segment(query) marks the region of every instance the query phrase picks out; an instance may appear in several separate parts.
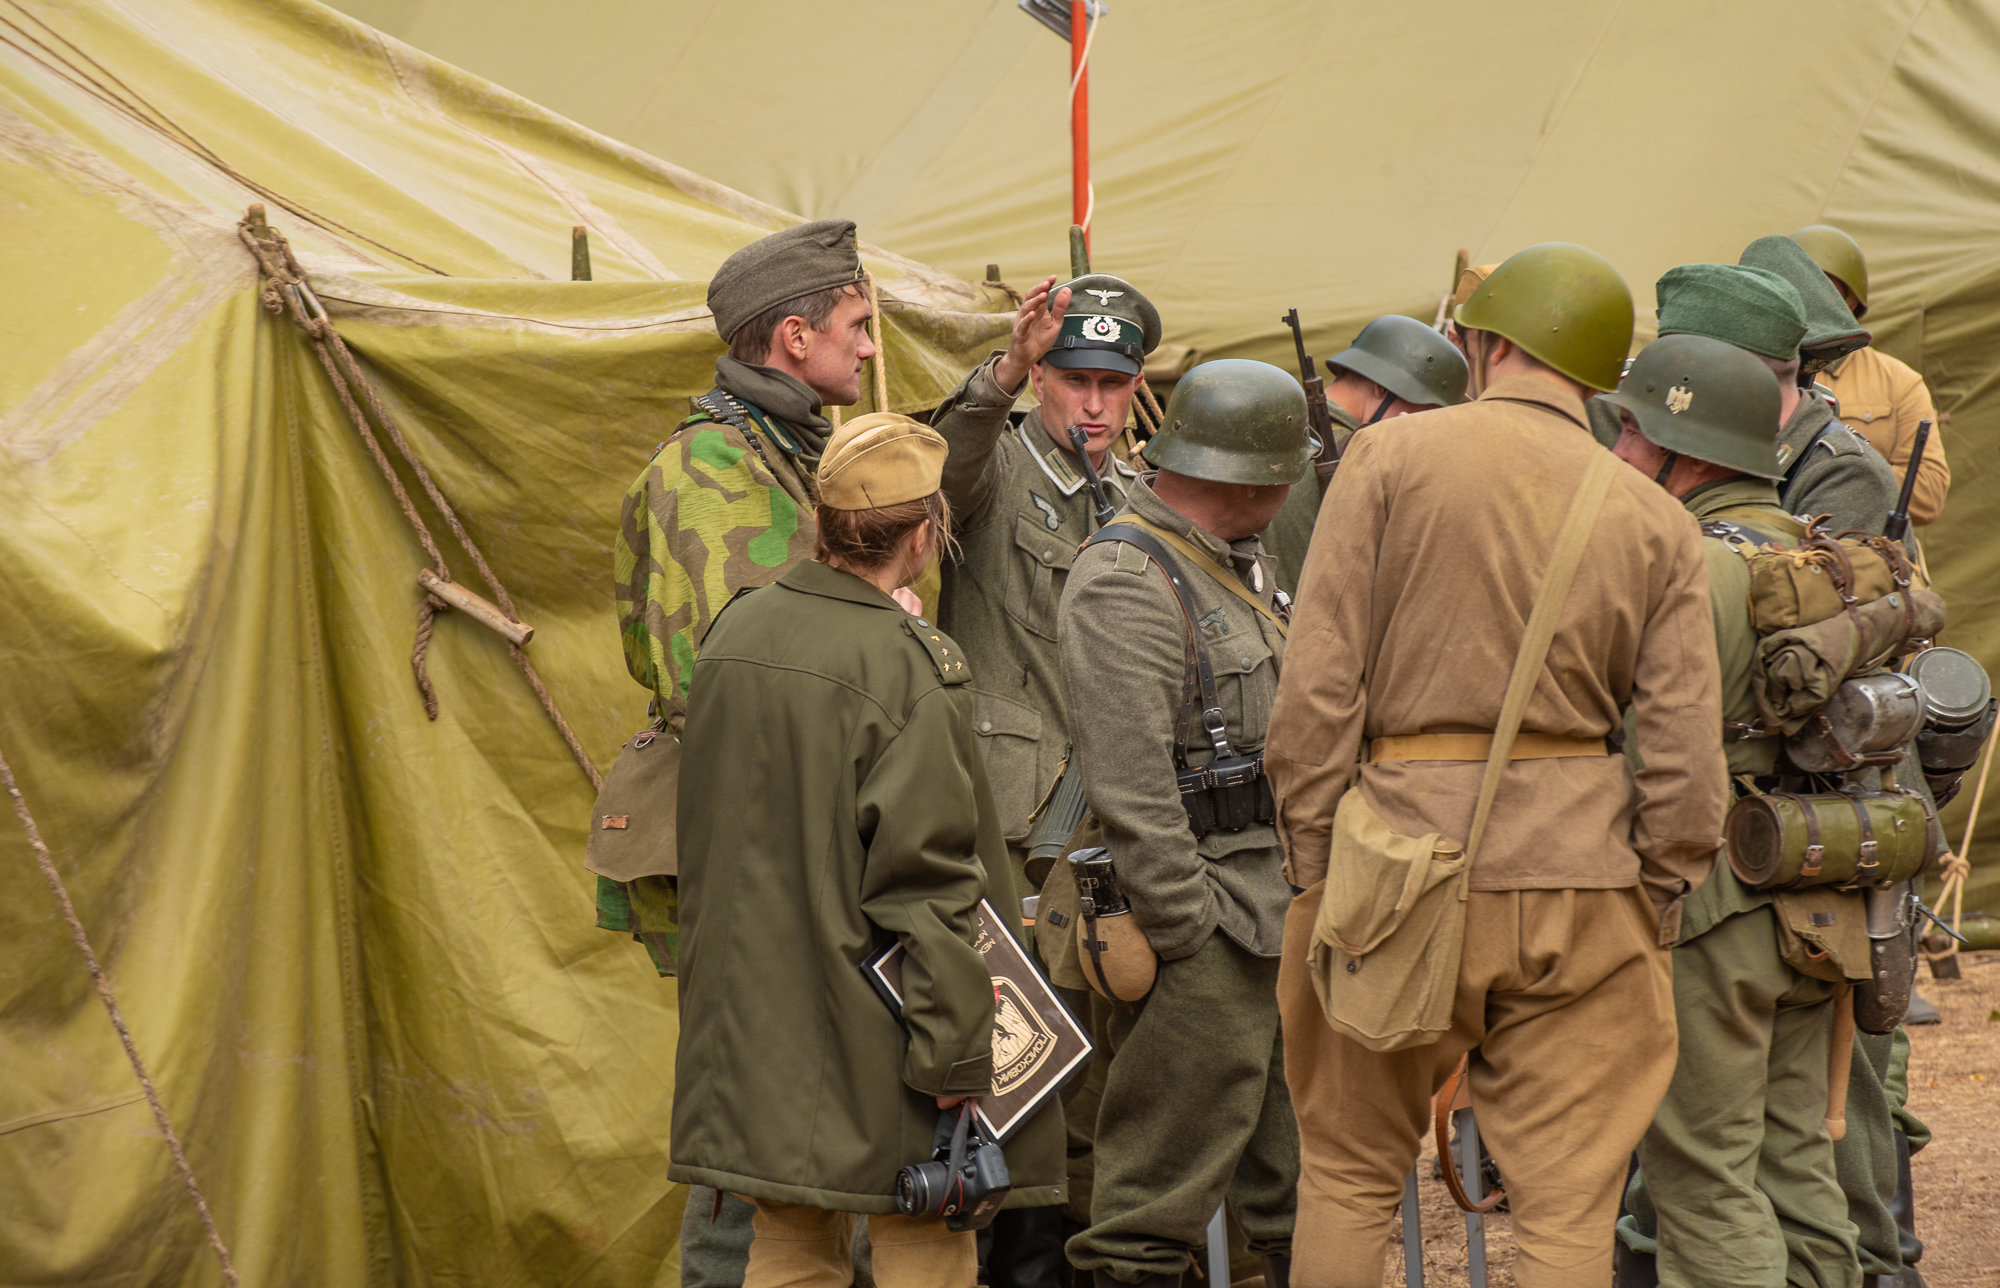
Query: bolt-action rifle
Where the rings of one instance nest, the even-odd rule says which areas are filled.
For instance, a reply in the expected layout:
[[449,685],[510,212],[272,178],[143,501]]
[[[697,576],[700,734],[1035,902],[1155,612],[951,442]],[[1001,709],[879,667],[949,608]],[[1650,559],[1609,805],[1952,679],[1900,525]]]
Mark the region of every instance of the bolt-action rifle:
[[1909,507],[1933,423],[1928,419],[1920,421],[1896,507],[1889,513],[1883,532],[1889,539],[1900,543],[1907,533],[1910,521]]
[[1323,380],[1317,373],[1315,360],[1307,353],[1297,309],[1292,307],[1281,320],[1291,329],[1300,366],[1301,380],[1307,397],[1309,426],[1319,445],[1315,466],[1315,472],[1320,495],[1324,497],[1341,456],[1341,447],[1336,443]]

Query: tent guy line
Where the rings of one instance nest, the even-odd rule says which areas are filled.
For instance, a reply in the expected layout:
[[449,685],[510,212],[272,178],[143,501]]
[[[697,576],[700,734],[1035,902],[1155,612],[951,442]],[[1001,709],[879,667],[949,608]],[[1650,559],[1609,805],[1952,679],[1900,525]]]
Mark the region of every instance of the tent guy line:
[[[351,392],[358,387],[372,412],[498,600],[497,607],[478,602],[491,611],[466,613],[506,637],[510,656],[525,677],[595,791],[603,788],[603,778],[521,647],[533,632],[522,623],[511,597],[385,407],[377,391],[312,293],[304,272],[282,234],[268,226],[263,206],[252,204],[237,228],[239,236],[256,260],[263,283],[260,294],[266,312],[287,313],[307,335],[346,412],[392,490],[402,512],[429,556],[438,582],[451,582],[449,567]],[[427,655],[436,614],[453,606],[428,587],[420,605],[411,665],[429,719],[437,719],[438,701],[427,671]],[[459,594],[475,601],[478,597],[460,587]]]
[[237,1288],[239,1281],[231,1256],[177,1134],[119,1010],[110,985],[45,842],[3,752],[0,752],[0,780],[23,827],[41,873],[55,896],[73,940],[84,959],[98,993],[182,1179],[202,1221],[209,1244],[217,1255],[226,1285]]

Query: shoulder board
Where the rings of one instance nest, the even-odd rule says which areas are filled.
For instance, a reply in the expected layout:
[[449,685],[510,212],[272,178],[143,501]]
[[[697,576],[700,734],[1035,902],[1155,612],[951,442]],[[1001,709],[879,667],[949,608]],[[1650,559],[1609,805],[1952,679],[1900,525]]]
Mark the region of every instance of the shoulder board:
[[963,650],[947,634],[924,619],[904,614],[901,627],[926,651],[943,685],[963,685],[971,679],[971,673],[964,660]]
[[1819,441],[1832,454],[1838,456],[1862,454],[1864,440],[1854,431],[1843,423],[1836,421],[1829,424],[1829,432]]

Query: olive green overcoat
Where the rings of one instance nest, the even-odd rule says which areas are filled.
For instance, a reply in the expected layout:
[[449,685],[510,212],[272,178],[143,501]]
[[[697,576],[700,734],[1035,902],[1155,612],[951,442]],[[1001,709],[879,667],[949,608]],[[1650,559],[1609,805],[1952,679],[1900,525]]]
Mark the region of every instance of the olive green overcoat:
[[[991,1088],[992,983],[973,942],[975,907],[986,896],[1018,941],[1021,933],[1004,843],[972,730],[970,674],[954,641],[859,578],[806,560],[719,614],[693,669],[679,793],[680,1015],[670,1178],[758,1198],[854,1212],[892,1213],[896,1171],[929,1158],[941,1095],[980,1094]],[[1015,1206],[1060,1203],[1066,1146],[1060,1105],[1052,1101],[1006,1143]],[[901,1024],[863,976],[863,962],[899,941],[907,948]]]

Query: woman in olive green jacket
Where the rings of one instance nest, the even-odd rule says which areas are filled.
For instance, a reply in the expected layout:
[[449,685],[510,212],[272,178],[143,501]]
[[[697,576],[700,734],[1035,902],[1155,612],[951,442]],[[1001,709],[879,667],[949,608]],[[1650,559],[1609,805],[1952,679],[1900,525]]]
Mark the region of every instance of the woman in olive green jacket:
[[[897,1170],[929,1159],[940,1108],[991,1089],[993,987],[974,943],[975,908],[985,896],[1019,939],[1018,902],[971,724],[970,675],[949,636],[899,608],[887,593],[916,579],[949,521],[938,485],[945,442],[909,417],[877,413],[851,422],[830,442],[820,468],[820,550],[769,587],[745,595],[715,619],[692,673],[679,793],[680,1019],[670,1177],[742,1195],[758,1203],[747,1283],[846,1283],[849,1213],[868,1213],[878,1283],[968,1287],[973,1279],[972,1234],[947,1234],[942,1218],[893,1217]],[[1059,1203],[1065,1156],[1061,1112],[1052,1103],[1007,1142],[1013,1206]],[[906,948],[900,1025],[863,976],[863,961],[897,941]]]

